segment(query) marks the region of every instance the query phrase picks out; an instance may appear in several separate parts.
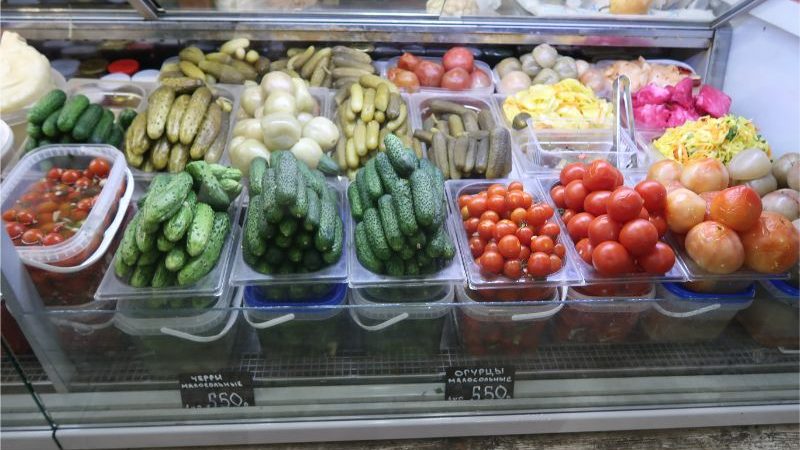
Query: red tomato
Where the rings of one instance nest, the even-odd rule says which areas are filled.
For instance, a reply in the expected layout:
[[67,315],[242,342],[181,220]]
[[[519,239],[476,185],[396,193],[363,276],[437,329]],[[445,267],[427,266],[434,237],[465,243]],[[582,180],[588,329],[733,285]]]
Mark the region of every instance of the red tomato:
[[637,260],[638,262],[646,272],[653,274],[663,274],[669,271],[673,266],[675,262],[675,255],[673,250],[666,244],[658,241],[649,253],[639,256]]
[[487,202],[487,206],[488,210],[493,211],[502,216],[509,208],[506,201],[506,198],[503,196],[491,194],[488,198]]
[[80,210],[87,211],[87,212],[91,210],[92,206],[92,198],[84,198],[86,199],[81,199],[77,204],[76,208]]
[[450,90],[462,90],[469,89],[472,81],[469,73],[463,69],[459,68],[455,68],[448,71],[442,76],[441,87]]
[[589,191],[606,190],[613,190],[622,184],[622,177],[620,172],[612,165],[608,161],[600,160],[594,160],[586,170],[583,179],[584,184]]
[[523,246],[530,245],[532,239],[534,235],[534,231],[528,226],[520,226],[517,230],[515,234],[518,238]]
[[644,207],[650,212],[658,212],[663,211],[666,206],[666,198],[667,194],[666,189],[661,183],[653,180],[644,180],[636,185],[635,190],[642,198],[644,202]]
[[486,199],[482,197],[478,196],[473,198],[468,204],[467,206],[470,217],[480,217],[488,208]]
[[511,191],[507,193],[505,198],[506,202],[506,206],[509,211],[513,210],[517,208],[523,208],[524,203],[524,199],[521,191]]
[[504,260],[502,256],[499,252],[493,251],[485,251],[480,258],[480,264],[483,271],[494,274],[499,274],[503,270],[504,264]]
[[608,241],[600,244],[595,247],[592,253],[592,262],[595,269],[602,275],[616,275],[632,271],[634,265],[631,257],[626,250],[620,243],[612,241]]
[[76,182],[81,176],[81,172],[74,170],[67,170],[63,172],[61,178],[61,182],[67,184],[72,184]]
[[34,228],[25,231],[22,235],[22,243],[26,245],[36,245],[40,244],[42,239],[44,236],[41,230]]
[[647,209],[643,207],[644,208],[641,208],[638,218],[646,220],[649,220],[650,215]]
[[595,217],[589,213],[583,212],[575,215],[567,224],[567,230],[574,243],[584,238],[588,237],[588,230],[591,223]]
[[561,218],[564,223],[568,223],[571,218],[576,214],[573,210],[569,209],[566,209],[562,215]]
[[617,241],[622,227],[619,223],[613,220],[607,215],[601,215],[594,219],[590,224],[588,230],[588,237],[591,243],[595,246],[607,241]]
[[8,222],[6,225],[6,231],[11,239],[18,239],[26,230],[25,226],[18,222]]
[[554,273],[561,269],[562,265],[562,261],[560,257],[554,254],[550,254],[552,255],[549,255],[550,263],[550,273]]
[[414,71],[418,79],[421,86],[430,87],[440,87],[443,75],[444,75],[444,68],[438,64],[430,61],[422,60],[417,66]]
[[393,68],[388,75],[389,79],[398,87],[411,92],[417,91],[420,87],[420,82],[417,75],[413,72],[406,70],[395,68]]
[[568,185],[571,181],[578,180],[583,180],[584,176],[586,172],[586,165],[582,163],[577,162],[567,164],[560,172],[559,177],[560,184],[564,186]]
[[505,219],[500,221],[495,225],[494,233],[494,237],[498,242],[502,238],[507,235],[515,235],[517,229],[517,225],[513,222],[509,220]]
[[494,252],[499,252],[498,247],[494,239],[492,238],[491,240],[487,242],[485,247],[484,249],[484,253],[491,251]]
[[33,223],[35,219],[33,214],[31,212],[27,211],[19,211],[16,218],[18,222],[19,222],[24,225],[29,225]]
[[76,209],[72,211],[70,215],[70,219],[77,222],[80,221],[85,220],[88,215],[88,211],[81,210],[77,209]]
[[526,216],[527,212],[524,208],[520,207],[513,210],[509,216],[510,220],[519,226],[522,226],[526,220]]
[[749,230],[758,224],[762,209],[761,197],[751,188],[743,185],[739,185],[722,190],[711,202],[711,219],[719,222],[737,231],[743,232]]
[[565,195],[565,187],[562,185],[556,185],[551,189],[550,193],[551,197],[558,208],[566,208]]
[[106,178],[110,171],[110,166],[108,162],[104,159],[100,158],[94,158],[90,163],[88,167],[88,171],[95,176],[99,178]]
[[520,261],[516,259],[512,260],[505,261],[503,269],[503,275],[511,279],[517,279],[521,277],[522,273],[522,265]]
[[591,264],[592,262],[592,254],[594,247],[591,243],[588,238],[584,238],[577,242],[576,249],[579,255],[586,263]]
[[[521,246],[520,254],[518,258],[521,262],[527,262],[531,254],[531,250],[529,246],[525,245]],[[526,241],[529,242],[531,241]]]
[[652,251],[655,245],[658,241],[658,231],[656,227],[647,220],[641,219],[636,219],[625,224],[622,228],[619,234],[619,241],[631,255],[638,256],[646,254]]
[[590,192],[581,180],[573,180],[565,187],[565,203],[567,207],[576,211],[576,212],[582,212],[585,199]]
[[500,220],[500,217],[498,213],[492,210],[488,210],[481,214],[480,219],[481,221],[485,220],[489,220],[496,223]]
[[546,235],[550,237],[555,240],[560,233],[560,229],[558,225],[552,222],[547,222],[539,228],[539,234]]
[[453,47],[445,53],[442,60],[445,70],[449,71],[455,68],[460,68],[464,70],[468,73],[472,73],[474,66],[474,58],[469,49],[462,47]]
[[566,251],[566,249],[564,245],[560,243],[554,245],[553,253],[563,259],[565,255]]
[[50,234],[45,235],[43,239],[42,240],[42,244],[46,246],[55,245],[60,243],[64,241],[64,238],[59,234],[54,232],[48,233]]
[[541,252],[549,254],[553,253],[555,244],[552,238],[546,235],[542,235],[536,237],[532,239],[531,244],[531,250],[535,252]]
[[514,259],[518,258],[520,251],[521,247],[520,240],[514,234],[510,234],[502,237],[498,242],[498,248],[500,253],[504,258],[509,259]]
[[465,194],[458,197],[458,204],[459,208],[462,208],[468,204],[469,200],[471,200],[472,196],[470,195]]
[[542,226],[546,222],[547,218],[547,212],[543,205],[537,204],[530,207],[527,211],[526,220],[529,226],[536,227]]
[[651,214],[648,220],[655,226],[658,232],[659,238],[663,237],[666,233],[668,229],[667,223],[664,217],[660,215]]
[[611,195],[611,191],[601,190],[603,191],[595,191],[588,194],[585,199],[583,205],[584,210],[596,216],[599,216],[607,213],[607,200]]
[[495,222],[488,220],[481,220],[478,225],[477,230],[480,237],[486,241],[494,237],[495,226]]
[[470,250],[472,255],[476,258],[483,254],[485,247],[485,242],[479,237],[475,236],[475,237],[470,238],[469,243]]
[[540,252],[533,252],[528,260],[527,268],[528,274],[534,277],[544,277],[551,273],[550,270],[551,266],[550,257],[546,253]]
[[60,180],[61,177],[63,173],[63,169],[54,167],[49,170],[47,176],[48,179],[56,181]]
[[477,230],[478,225],[480,221],[480,219],[476,218],[468,218],[464,223],[464,227],[468,234],[469,235],[470,235],[474,234]]
[[497,183],[490,185],[489,188],[484,192],[486,192],[488,196],[497,195],[505,197],[507,190],[505,186],[501,184]]
[[483,70],[477,69],[471,73],[470,78],[470,89],[474,89],[488,87],[492,87],[492,81],[490,77]]
[[2,213],[2,219],[8,222],[17,220],[16,219],[17,211],[13,209],[8,209]]
[[618,222],[623,223],[638,217],[643,206],[643,199],[636,191],[627,187],[620,187],[613,192],[609,198],[607,204],[607,210],[610,218]]
[[528,193],[523,191],[522,194],[522,208],[526,209],[532,206],[533,202],[533,198],[531,194]]
[[419,57],[407,52],[406,52],[399,58],[397,66],[401,69],[410,71],[414,71],[417,66],[421,61]]

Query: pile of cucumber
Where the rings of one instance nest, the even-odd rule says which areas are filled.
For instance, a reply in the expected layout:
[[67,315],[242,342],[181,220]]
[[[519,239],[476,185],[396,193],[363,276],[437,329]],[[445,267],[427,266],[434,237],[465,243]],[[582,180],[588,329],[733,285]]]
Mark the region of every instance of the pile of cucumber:
[[477,178],[504,178],[512,169],[512,159],[511,138],[508,130],[502,127],[498,127],[489,109],[483,108],[476,111],[458,103],[442,100],[431,100],[428,106],[428,115],[423,122],[423,129],[414,130],[414,141],[418,140],[427,143],[427,157],[443,172],[446,179]]
[[194,284],[210,272],[216,265],[231,227],[228,210],[232,202],[242,190],[241,173],[238,169],[198,161],[188,164],[185,171],[174,175],[160,174],[153,179],[145,197],[139,200],[140,208],[125,230],[117,252],[114,266],[116,275],[134,287],[150,287],[159,288],[176,285],[185,286]]
[[93,104],[85,95],[79,94],[69,98],[63,90],[54,89],[42,97],[29,111],[27,117],[27,132],[28,138],[25,148],[25,153],[41,146],[58,143],[83,143],[106,144],[121,148],[124,133],[136,115],[135,111],[128,109],[121,111],[117,119],[112,111],[97,104]]
[[314,272],[339,261],[343,251],[344,231],[342,219],[339,214],[337,193],[326,183],[324,175],[318,170],[312,170],[288,151],[271,152],[269,164],[264,158],[258,157],[251,162],[249,173],[249,186],[250,198],[243,233],[243,259],[256,271],[266,274],[286,274]]
[[205,86],[179,90],[162,84],[149,95],[147,110],[135,116],[125,135],[125,153],[128,164],[147,172],[159,171],[182,172],[189,161],[202,160],[208,163],[216,163],[221,157],[227,141],[229,118],[232,107],[230,101],[221,97],[216,98],[212,90]]
[[316,47],[312,45],[305,48],[294,47],[288,49],[286,57],[274,61],[270,64],[269,72],[282,71],[293,77],[300,78],[309,81],[310,87],[339,88],[357,82],[358,78],[365,74],[375,74],[376,70],[372,63],[372,59],[367,52],[373,49],[371,45],[362,50],[340,45],[332,47]]
[[159,77],[162,84],[175,88],[190,85],[196,82],[212,84],[216,83],[241,84],[246,80],[257,81],[266,73],[270,66],[270,60],[260,54],[254,49],[250,49],[250,41],[245,38],[235,38],[226,42],[220,47],[218,52],[205,53],[199,48],[194,46],[186,47],[179,52],[179,63],[167,63],[162,66]]
[[379,153],[358,170],[355,181],[349,184],[348,197],[353,217],[357,223],[355,230],[355,247],[358,261],[370,271],[391,276],[411,276],[431,274],[438,271],[455,257],[455,248],[445,226],[447,211],[444,195],[444,178],[442,172],[426,159],[419,159],[412,150],[404,148],[402,141],[393,134],[387,134],[384,141],[386,151]]

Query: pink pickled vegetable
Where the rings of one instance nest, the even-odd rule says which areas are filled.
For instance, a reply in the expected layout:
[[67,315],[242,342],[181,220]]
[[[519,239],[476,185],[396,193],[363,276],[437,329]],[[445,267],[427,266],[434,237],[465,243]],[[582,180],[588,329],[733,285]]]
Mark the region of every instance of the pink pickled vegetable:
[[728,113],[732,100],[724,93],[710,86],[705,85],[701,87],[698,95],[693,97],[692,92],[693,84],[692,79],[687,77],[674,86],[663,87],[650,83],[641,89],[632,96],[634,115],[637,124],[647,127],[658,128],[663,128],[679,126],[689,120],[695,120],[705,115],[720,117]]
[[731,103],[731,99],[724,93],[708,85],[702,86],[698,95],[694,101],[694,105],[698,112],[707,114],[717,118],[721,117],[728,113]]
[[634,108],[634,116],[636,123],[645,124],[652,127],[661,128],[666,128],[671,112],[666,106],[659,104],[645,104],[640,107]]
[[673,87],[671,101],[685,108],[692,108],[693,103],[692,98],[692,90],[693,84],[691,78],[684,78],[683,80]]
[[666,103],[671,98],[671,93],[668,88],[659,86],[654,84],[649,84],[641,89],[633,95],[633,103],[634,107],[645,105],[662,104]]

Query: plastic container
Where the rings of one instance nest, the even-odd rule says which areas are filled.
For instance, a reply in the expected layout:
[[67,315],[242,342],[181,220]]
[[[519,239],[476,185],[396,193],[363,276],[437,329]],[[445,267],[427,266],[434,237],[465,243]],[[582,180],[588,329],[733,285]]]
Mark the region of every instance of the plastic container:
[[228,284],[232,257],[234,248],[234,226],[239,222],[242,197],[241,195],[231,203],[228,213],[233,225],[226,239],[217,262],[213,269],[204,277],[194,284],[189,286],[173,286],[161,288],[137,288],[118,278],[113,269],[106,272],[94,297],[97,300],[126,300],[137,301],[141,303],[156,302],[184,302],[191,306],[197,305],[197,302],[211,301],[224,294]]
[[657,288],[659,300],[653,304],[653,308],[643,318],[642,322],[644,331],[651,340],[661,342],[700,342],[713,340],[720,336],[737,312],[750,306],[755,294],[755,285],[751,284],[746,290],[733,294],[702,294],[689,291],[674,283],[663,283]]
[[344,344],[344,339],[347,335],[349,321],[341,309],[346,300],[347,288],[345,283],[334,284],[332,290],[325,295],[298,301],[274,301],[262,297],[258,287],[252,286],[243,287],[244,295],[244,317],[250,326],[256,330],[261,346],[261,351],[265,358],[282,357],[316,357],[323,356],[334,357]]
[[352,235],[349,228],[351,224],[349,220],[350,214],[345,192],[347,182],[328,178],[327,182],[330,188],[336,192],[338,200],[338,212],[343,221],[344,233],[343,251],[339,261],[315,272],[288,274],[263,274],[252,268],[244,259],[244,253],[242,241],[244,228],[234,227],[237,235],[235,253],[233,257],[233,268],[230,279],[230,284],[238,286],[265,286],[265,290],[260,294],[264,297],[281,300],[292,298],[309,298],[303,291],[309,291],[313,288],[331,289],[337,284],[346,282],[348,277],[348,253],[346,249],[352,239]]
[[[589,131],[604,130],[610,134],[613,127],[614,117],[611,110],[606,118],[602,119],[596,119],[592,120],[586,119],[549,118],[538,116],[532,116],[526,120],[528,128],[532,130],[553,130],[568,134],[578,134]],[[514,128],[512,119],[507,119],[503,105],[509,96],[506,94],[494,94],[494,98],[497,110],[505,125],[510,128]],[[553,119],[557,121],[557,126],[552,123]]]
[[95,203],[80,229],[70,238],[59,244],[48,246],[24,246],[16,247],[19,257],[28,267],[32,280],[46,306],[74,306],[90,302],[108,264],[109,249],[125,216],[135,185],[121,152],[107,145],[71,144],[47,146],[22,158],[4,181],[0,195],[1,209],[6,211],[25,193],[32,184],[43,178],[52,166],[85,169],[93,158],[101,157],[110,162],[111,170]]
[[[439,87],[427,87],[421,86],[418,92],[429,93],[455,93],[476,94],[491,95],[494,91],[494,81],[490,85],[485,87],[472,89],[467,89],[459,91],[455,91]],[[383,63],[379,74],[384,78],[388,78],[388,71],[397,66],[400,56],[381,62]],[[493,79],[491,66],[481,61],[474,60],[474,70],[482,70],[491,81]],[[422,60],[432,61],[441,65],[443,58],[439,57],[417,56]]]
[[473,295],[460,284],[456,289],[457,302],[464,304],[457,308],[457,326],[462,345],[469,354],[476,357],[503,355],[515,355],[534,352],[538,346],[540,338],[549,320],[565,306],[560,302],[560,295],[557,290],[552,292],[548,302],[526,306],[490,305],[480,304],[481,300]]
[[752,304],[746,309],[739,311],[736,317],[755,341],[766,347],[779,347],[791,349],[800,349],[800,310],[798,306],[800,301],[800,289],[784,281],[762,281]]
[[[535,279],[524,276],[515,281],[500,275],[492,277],[483,274],[478,266],[474,261],[469,246],[469,239],[465,230],[458,207],[458,198],[464,194],[475,194],[486,189],[494,183],[507,185],[513,180],[505,179],[498,180],[451,180],[446,182],[446,191],[448,204],[451,210],[450,218],[452,229],[457,231],[452,235],[462,257],[464,270],[469,288],[477,290],[486,289],[538,287],[555,287],[572,284],[580,283],[581,279],[572,260],[580,257],[567,254],[559,271],[549,275],[544,279]],[[533,196],[534,202],[543,201],[545,196],[534,179],[523,179],[524,190]],[[558,241],[568,247],[565,228],[560,224],[561,232]]]
[[613,138],[610,130],[577,130],[568,132],[556,130],[534,130],[528,127],[527,132],[531,135],[528,143],[517,148],[520,172],[524,174],[532,174],[550,171],[559,170],[569,163],[576,162],[590,163],[595,160],[606,160],[619,168],[631,168],[638,167],[639,159],[636,147],[631,140],[629,135],[624,130],[622,136],[623,148],[618,152],[613,150]]
[[126,300],[118,302],[114,322],[115,326],[129,336],[136,349],[136,354],[132,358],[142,361],[153,376],[173,376],[178,374],[226,369],[234,356],[234,346],[237,321],[242,299],[241,289],[230,304],[235,288],[226,285],[224,291],[210,306],[190,308],[181,306],[175,310],[168,305],[161,305],[154,307],[136,301]]
[[[364,348],[367,354],[385,357],[403,355],[433,355],[439,353],[443,329],[454,298],[453,284],[441,284],[416,287],[357,289],[350,289],[351,317],[359,328]],[[400,303],[396,302],[398,298],[408,299]]]
[[14,136],[13,132],[6,122],[0,119],[0,165],[6,168],[14,155],[13,151],[14,145]]
[[555,318],[554,338],[560,342],[601,343],[626,343],[640,319],[640,315],[649,309],[655,296],[655,287],[651,284],[638,284],[636,285],[612,285],[587,289],[570,287],[566,292],[566,305]]

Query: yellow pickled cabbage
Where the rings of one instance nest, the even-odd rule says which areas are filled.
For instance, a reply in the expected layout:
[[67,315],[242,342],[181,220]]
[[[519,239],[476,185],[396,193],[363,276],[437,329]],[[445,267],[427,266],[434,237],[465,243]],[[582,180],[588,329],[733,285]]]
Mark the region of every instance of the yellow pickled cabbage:
[[10,113],[28,107],[53,88],[50,65],[48,59],[34,48],[28,45],[25,40],[16,33],[4,31],[0,40],[0,93],[0,113]]
[[512,122],[517,115],[524,112],[531,116],[534,128],[578,129],[595,128],[610,128],[613,111],[610,103],[596,96],[592,90],[575,79],[568,78],[551,85],[540,84],[534,85],[507,98],[503,104],[503,111],[508,121]]
[[771,157],[770,146],[758,132],[755,126],[751,121],[739,116],[727,115],[719,118],[706,116],[694,121],[687,121],[683,125],[667,129],[665,133],[652,144],[654,148],[664,156],[683,164],[690,160],[701,159],[709,157],[714,158],[726,165],[737,153],[750,148],[760,149]]

